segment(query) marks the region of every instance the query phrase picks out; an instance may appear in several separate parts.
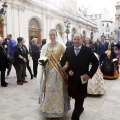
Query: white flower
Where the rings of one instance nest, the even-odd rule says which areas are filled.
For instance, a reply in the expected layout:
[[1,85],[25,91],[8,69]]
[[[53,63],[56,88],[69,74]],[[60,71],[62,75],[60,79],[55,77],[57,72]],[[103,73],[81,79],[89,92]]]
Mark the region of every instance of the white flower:
[[45,57],[40,57],[39,61],[40,60],[41,60],[45,61],[49,58]]
[[4,48],[7,48],[7,45],[5,45]]
[[117,60],[119,59],[115,58],[111,61],[114,62],[119,61]]
[[38,61],[38,62],[41,66],[45,67],[48,62],[48,58],[46,57],[41,57]]

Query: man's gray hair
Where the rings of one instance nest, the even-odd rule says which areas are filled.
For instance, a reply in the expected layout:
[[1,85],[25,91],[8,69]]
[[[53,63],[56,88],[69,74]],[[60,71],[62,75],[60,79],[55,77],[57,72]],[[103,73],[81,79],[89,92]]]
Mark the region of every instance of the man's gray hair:
[[33,43],[38,41],[38,38],[33,38],[32,41]]
[[80,36],[80,37],[83,41],[83,37],[82,34],[78,33],[73,36],[75,37],[76,36]]

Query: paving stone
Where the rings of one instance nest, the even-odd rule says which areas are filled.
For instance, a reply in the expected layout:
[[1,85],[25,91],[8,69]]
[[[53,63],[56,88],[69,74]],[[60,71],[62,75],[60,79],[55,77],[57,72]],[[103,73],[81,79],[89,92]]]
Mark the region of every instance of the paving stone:
[[[9,83],[7,88],[0,87],[0,120],[44,120],[46,119],[42,117],[40,113],[40,108],[38,102],[38,90],[37,79],[35,78],[32,80],[31,81],[28,71],[27,73],[28,77],[27,78],[28,83],[21,86],[16,85],[16,77],[14,68],[13,68],[9,77],[9,78],[5,81]],[[120,79],[116,79],[118,80],[105,80],[106,86],[106,94],[102,96],[88,96],[85,100],[84,106],[85,110],[84,111],[81,115],[80,120],[120,120]],[[58,119],[58,118],[52,120],[71,120],[72,110],[73,112],[74,106],[74,101],[75,100],[71,99],[71,109],[65,117],[61,118]]]

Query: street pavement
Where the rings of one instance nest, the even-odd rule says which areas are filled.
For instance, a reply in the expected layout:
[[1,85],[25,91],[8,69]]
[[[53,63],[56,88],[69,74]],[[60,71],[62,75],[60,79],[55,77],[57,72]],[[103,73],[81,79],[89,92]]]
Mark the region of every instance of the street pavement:
[[[40,111],[40,106],[38,103],[38,91],[37,80],[35,77],[32,81],[28,72],[27,73],[27,79],[25,79],[29,82],[27,83],[22,86],[20,86],[16,85],[16,77],[14,68],[12,68],[12,70],[8,79],[6,79],[6,82],[9,82],[8,87],[5,88],[0,86],[0,120],[46,120],[41,116]],[[80,120],[120,120],[120,79],[116,79],[118,80],[105,80],[106,87],[106,91],[105,95],[101,96],[88,96],[85,100],[84,106],[85,110],[84,111],[81,115]],[[70,120],[74,105],[74,100],[71,100],[71,109],[65,117],[57,119],[52,119],[55,120]]]

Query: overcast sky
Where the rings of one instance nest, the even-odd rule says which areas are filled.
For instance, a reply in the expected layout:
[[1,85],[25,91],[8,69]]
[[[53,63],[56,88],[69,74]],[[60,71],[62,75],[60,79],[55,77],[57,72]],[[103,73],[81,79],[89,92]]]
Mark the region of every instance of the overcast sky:
[[[89,11],[87,12],[92,12],[90,11],[97,12],[101,12],[102,7],[103,8],[107,8],[105,9],[109,10],[109,14],[111,18],[113,17],[114,19],[115,13],[115,8],[116,2],[120,1],[120,0],[78,0],[79,5],[82,6],[82,5],[86,7],[87,8],[89,8]],[[40,1],[38,0],[33,0],[38,2]]]
[[78,0],[78,2],[80,6],[83,5],[86,7],[89,7],[90,10],[96,12],[101,12],[101,9],[104,8],[108,9],[109,11],[110,17],[112,18],[113,17],[114,18],[116,12],[115,8],[116,2],[120,1],[120,0]]

